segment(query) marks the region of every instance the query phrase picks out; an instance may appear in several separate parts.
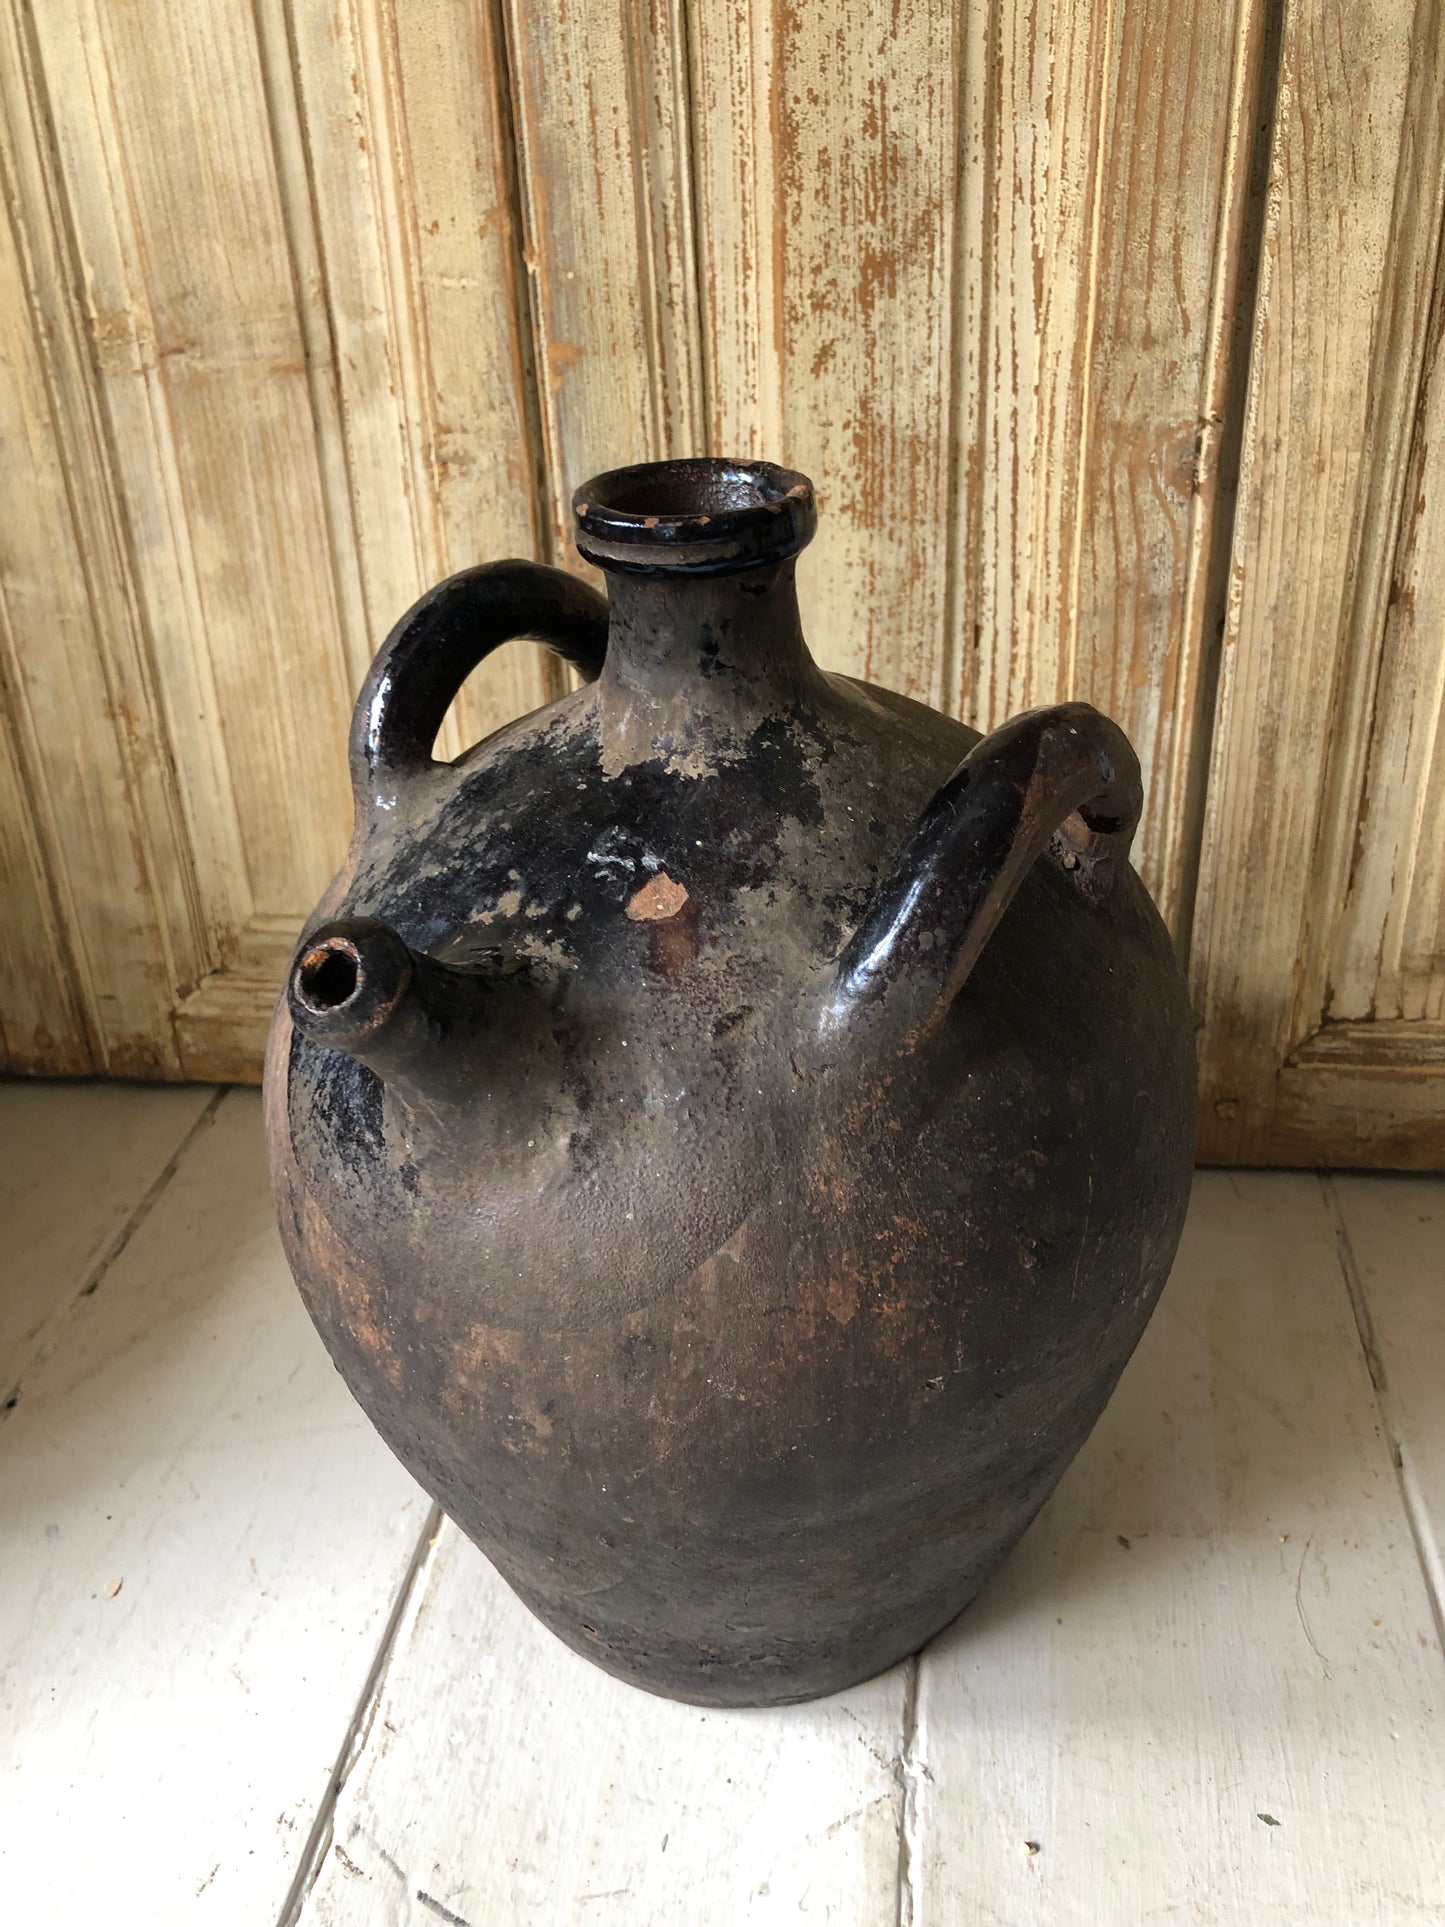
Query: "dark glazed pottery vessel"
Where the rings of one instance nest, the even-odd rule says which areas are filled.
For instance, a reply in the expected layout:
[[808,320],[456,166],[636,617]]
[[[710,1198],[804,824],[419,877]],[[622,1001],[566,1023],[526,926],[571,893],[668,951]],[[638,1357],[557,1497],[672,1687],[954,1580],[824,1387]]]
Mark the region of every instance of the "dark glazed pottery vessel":
[[[846,1686],[913,1652],[958,1614],[1024,1530],[1098,1418],[1169,1273],[1190,1185],[1194,1095],[1192,1028],[1170,940],[1127,858],[1141,803],[1137,760],[1118,728],[1081,703],[1021,715],[987,738],[902,696],[819,671],[800,632],[793,561],[815,527],[811,484],[770,465],[697,459],[626,469],[591,481],[575,499],[578,549],[607,574],[608,598],[563,572],[519,560],[464,571],[422,598],[388,638],[361,694],[351,742],[357,825],[346,865],[301,941],[270,1037],[266,1103],[281,1230],[300,1289],[340,1371],[390,1446],[548,1626],[575,1649],[636,1685],[704,1705],[796,1701]],[[430,751],[450,699],[479,659],[513,637],[539,637],[576,669],[585,685],[444,765]]]

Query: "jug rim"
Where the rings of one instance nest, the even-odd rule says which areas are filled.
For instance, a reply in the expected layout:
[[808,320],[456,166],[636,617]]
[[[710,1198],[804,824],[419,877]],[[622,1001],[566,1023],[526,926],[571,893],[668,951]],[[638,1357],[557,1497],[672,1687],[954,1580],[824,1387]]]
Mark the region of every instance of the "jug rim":
[[813,484],[805,475],[770,462],[723,457],[689,457],[625,466],[596,475],[573,493],[577,552],[602,568],[638,573],[730,573],[795,556],[812,537],[817,523]]

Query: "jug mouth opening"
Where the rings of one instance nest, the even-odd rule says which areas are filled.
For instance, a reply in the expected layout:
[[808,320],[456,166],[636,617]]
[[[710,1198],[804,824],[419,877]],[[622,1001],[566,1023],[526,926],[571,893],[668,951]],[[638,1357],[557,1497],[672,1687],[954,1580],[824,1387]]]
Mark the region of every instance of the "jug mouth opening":
[[727,574],[794,556],[811,538],[817,522],[813,486],[806,476],[770,463],[717,457],[678,459],[623,467],[592,478],[573,497],[578,552],[602,568],[645,574]]

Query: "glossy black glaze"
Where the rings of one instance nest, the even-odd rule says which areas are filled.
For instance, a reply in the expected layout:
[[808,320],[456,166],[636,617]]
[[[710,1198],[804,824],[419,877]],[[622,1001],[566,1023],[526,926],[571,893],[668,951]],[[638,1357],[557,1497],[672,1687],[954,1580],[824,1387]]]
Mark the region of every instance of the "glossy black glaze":
[[[347,865],[300,944],[268,1058],[268,1116],[282,1233],[300,1288],[338,1366],[392,1448],[562,1639],[636,1684],[703,1704],[782,1702],[838,1689],[912,1652],[958,1613],[1033,1516],[1097,1418],[1163,1286],[1181,1228],[1193,1150],[1193,1034],[1171,945],[1126,856],[1139,811],[1138,766],[1119,730],[1082,704],[1021,716],[987,739],[905,698],[818,671],[798,627],[792,559],[813,528],[807,482],[763,465],[696,463],[617,472],[579,490],[580,546],[609,567],[609,599],[532,563],[473,570],[431,592],[388,639],[359,702],[352,749],[359,823]],[[445,766],[429,755],[448,697],[487,648],[520,633],[542,636],[594,681]]]

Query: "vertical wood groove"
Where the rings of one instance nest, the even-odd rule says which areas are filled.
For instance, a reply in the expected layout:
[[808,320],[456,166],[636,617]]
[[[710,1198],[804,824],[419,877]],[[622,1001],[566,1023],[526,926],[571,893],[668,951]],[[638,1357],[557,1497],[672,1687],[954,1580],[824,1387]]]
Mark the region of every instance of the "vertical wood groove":
[[[985,344],[993,338],[997,235],[994,222],[969,217],[996,204],[1000,84],[997,59],[1005,0],[991,0],[969,13],[970,28],[960,47],[954,190],[954,280],[950,382],[952,405],[948,498],[948,590],[946,607],[950,642],[942,685],[943,706],[952,714],[966,718],[969,695],[979,679],[983,630],[981,565],[984,527],[982,465],[990,387],[985,366]],[[976,106],[979,130],[976,159],[968,146],[969,109]],[[979,194],[964,192],[970,168],[979,174]],[[978,260],[977,274],[965,271],[970,258]]]
[[32,797],[37,784],[18,737],[18,698],[8,672],[13,643],[4,597],[0,593],[0,624],[6,646],[0,657],[0,862],[5,911],[0,927],[0,1071],[82,1075],[102,1068],[78,986],[78,977]]
[[[38,1033],[7,1038],[7,1057],[22,1065],[31,1052],[54,1048],[65,1069],[90,1070],[104,1063],[105,1049],[91,977],[75,942],[76,910],[37,746],[35,726],[19,670],[21,639],[12,620],[4,585],[0,586],[0,724],[4,727],[6,787],[15,789],[19,815],[6,829],[24,847],[20,855],[30,880],[32,905],[40,920],[38,956],[19,958],[12,968],[17,977],[30,964],[52,962],[56,997],[31,994],[38,1011],[60,1019],[61,1033],[42,1040]],[[21,271],[26,325],[39,347],[46,335],[36,296],[33,266],[26,241],[19,190],[5,140],[0,139],[0,186],[14,254]],[[52,419],[58,419],[53,380],[41,356],[41,369]],[[66,502],[74,517],[74,500],[65,476]]]
[[[329,635],[336,618],[328,570],[318,566],[318,502],[298,412],[286,403],[305,380],[300,332],[278,224],[279,185],[270,145],[244,136],[265,123],[260,49],[251,12],[242,2],[153,22],[147,36],[126,36],[123,19],[74,0],[44,13],[42,57],[62,83],[54,96],[64,117],[58,137],[103,401],[114,447],[167,733],[176,754],[181,805],[215,957],[234,964],[251,918],[274,889],[302,891],[326,870],[327,827],[338,793],[329,769],[306,755],[307,723],[292,704],[284,652],[291,628]],[[296,813],[288,826],[249,793],[252,773],[269,758],[284,766]],[[188,118],[183,88],[148,85],[163,43],[190,84],[215,90],[205,119]],[[244,565],[254,553],[267,553],[271,582]],[[191,205],[205,205],[210,223],[190,223]]]
[[[1437,0],[1416,0],[1409,38],[1411,50],[1399,158],[1394,177],[1386,259],[1404,264],[1404,271],[1383,276],[1378,348],[1372,357],[1365,466],[1337,659],[1337,691],[1329,714],[1326,761],[1331,774],[1334,807],[1320,812],[1305,904],[1289,1028],[1291,1048],[1317,1027],[1329,1001],[1328,970],[1346,903],[1351,857],[1357,845],[1369,748],[1373,739],[1391,589],[1397,559],[1405,539],[1406,487],[1418,429],[1445,211],[1445,28]],[[1424,229],[1424,247],[1414,238]]]
[[[1090,435],[1095,416],[1086,402],[1091,393],[1097,330],[1107,152],[1112,125],[1111,111],[1114,56],[1115,0],[1103,0],[1102,56],[1093,74],[1098,100],[1091,112],[1094,128],[1091,207],[1083,273],[1084,296],[1081,344],[1075,358],[1079,370],[1079,421],[1076,472],[1080,486],[1089,472]],[[1086,520],[1080,503],[1073,506],[1073,523],[1067,606],[1064,617],[1063,689],[1071,693],[1079,687],[1079,631],[1082,614],[1081,584]]]
[[[82,626],[63,623],[56,608],[43,657],[26,635],[28,669],[55,698],[66,681],[82,705],[67,726],[84,734],[86,770],[99,792],[83,817],[52,825],[49,868],[61,896],[68,951],[76,959],[97,1068],[119,1075],[175,1075],[180,1070],[168,1016],[173,997],[206,967],[209,946],[199,888],[188,857],[188,835],[171,740],[161,721],[160,676],[150,622],[138,589],[135,538],[119,482],[121,457],[102,391],[96,341],[85,316],[83,275],[72,203],[65,185],[55,118],[33,10],[19,0],[6,9],[10,141],[6,161],[10,215],[55,448]],[[74,769],[72,740],[58,741],[49,733],[35,754]],[[97,893],[82,912],[74,891],[86,874],[85,843],[94,844],[95,867],[86,880]],[[99,712],[85,707],[81,691],[102,693]],[[47,780],[37,786],[55,801]]]
[[[527,425],[528,356],[517,275],[518,242],[505,62],[495,4],[476,10],[452,0],[418,0],[402,9],[385,0],[351,0],[332,22],[311,0],[290,0],[288,14],[339,399],[339,419],[365,612],[362,646],[353,648],[348,695],[358,685],[376,647],[408,605],[439,577],[495,554],[538,552],[537,497]],[[502,653],[467,685],[440,732],[440,753],[452,757],[498,722],[546,695],[540,651],[523,646]]]
[[1348,871],[1335,928],[1330,934],[1323,997],[1325,1022],[1371,1019],[1396,1023],[1445,1017],[1445,867],[1438,827],[1445,819],[1445,611],[1437,586],[1442,522],[1442,425],[1445,421],[1445,236],[1436,239],[1433,290],[1389,575],[1376,668],[1359,735],[1363,769]]
[[694,430],[695,454],[726,456],[730,451],[719,447],[716,430],[716,386],[712,372],[715,350],[709,298],[709,278],[703,249],[704,219],[699,197],[702,168],[698,103],[704,83],[697,13],[698,0],[677,0],[681,59],[679,67],[679,95],[686,134],[688,199],[688,217],[691,239],[692,279],[691,295],[697,357],[698,409]]
[[[647,124],[640,67],[642,56],[642,29],[639,12],[650,0],[622,0],[620,17],[623,79],[632,139],[628,144],[633,217],[640,243],[637,256],[641,282],[636,291],[645,319],[640,335],[649,373],[643,390],[649,414],[646,438],[650,447],[667,447],[664,393],[663,312],[654,255],[653,205],[649,175]],[[559,486],[565,491],[568,478],[559,476]]]
[[1144,770],[1147,805],[1135,856],[1165,916],[1178,929],[1183,883],[1179,824],[1197,742],[1183,725],[1197,699],[1200,552],[1212,524],[1214,475],[1202,457],[1214,433],[1219,369],[1212,319],[1238,236],[1238,50],[1264,0],[1244,0],[1222,23],[1177,0],[1134,0],[1071,12],[1000,0],[986,18],[971,19],[963,52],[968,126],[953,305],[962,344],[950,395],[955,437],[947,690],[958,713],[983,730],[1020,708],[1083,697],[1115,716],[1133,738]]
[[[1191,711],[1180,706],[1175,726],[1179,738],[1193,744],[1178,822],[1179,906],[1175,934],[1182,967],[1188,972],[1205,825],[1207,787],[1213,759],[1217,695],[1233,580],[1233,563],[1240,469],[1251,403],[1251,372],[1264,256],[1271,159],[1280,85],[1283,36],[1281,11],[1272,5],[1254,11],[1242,0],[1238,28],[1232,136],[1229,176],[1243,183],[1236,214],[1232,196],[1222,199],[1210,313],[1211,364],[1220,371],[1213,388],[1218,399],[1218,421],[1204,424],[1199,460],[1210,460],[1215,472],[1214,515],[1202,535],[1203,561],[1193,577],[1202,601],[1198,621],[1186,626],[1198,639],[1195,699]],[[1231,245],[1229,227],[1237,220],[1238,241]]]
[[[1423,0],[1359,0],[1348,48],[1323,0],[1293,0],[1284,17],[1255,326],[1190,965],[1202,1028],[1201,1155],[1226,1161],[1347,1161],[1342,1119],[1367,1155],[1427,1159],[1435,1124],[1406,1072],[1410,1039],[1359,1056],[1304,1054],[1325,1021],[1372,751],[1383,723],[1375,703],[1425,351],[1445,192],[1445,38],[1437,11]],[[1405,728],[1429,695],[1418,682],[1395,708]]]
[[[99,358],[99,328],[118,321],[140,382],[144,415],[150,426],[158,482],[179,594],[185,609],[185,633],[194,641],[184,657],[198,687],[192,699],[202,713],[219,716],[221,706],[209,650],[201,645],[207,626],[198,584],[191,522],[186,507],[169,397],[159,380],[159,333],[138,272],[144,252],[142,229],[123,143],[118,140],[110,83],[113,57],[103,16],[92,13],[81,44],[101,138],[102,158],[113,186],[110,198],[128,303],[123,316],[87,315],[101,420],[105,423],[112,473],[123,478],[128,466],[105,385],[105,373]],[[208,745],[213,762],[212,809],[203,809],[181,784],[179,798],[191,849],[211,845],[212,867],[250,886],[225,733],[215,730]],[[211,953],[222,961],[234,946],[237,928],[251,904],[227,917],[221,905],[212,902],[208,921]],[[148,623],[144,631],[152,661],[152,686],[164,707],[175,696],[157,662],[155,637]],[[68,231],[75,254],[77,288],[88,285],[72,196],[67,193]],[[132,515],[124,514],[132,576],[138,585],[140,606],[147,604]],[[109,115],[104,117],[88,66],[91,46],[104,68]],[[174,715],[163,735],[175,740]],[[112,135],[113,147],[105,146],[105,133]]]
[[[425,586],[463,564],[518,551],[583,569],[569,543],[571,488],[600,467],[705,450],[780,458],[815,475],[823,514],[799,573],[806,628],[823,665],[877,678],[990,729],[1016,709],[1078,696],[1115,715],[1139,749],[1147,796],[1135,857],[1185,956],[1203,1024],[1207,1153],[1232,1159],[1297,1154],[1311,1127],[1382,1091],[1445,1009],[1445,864],[1430,836],[1445,803],[1445,619],[1425,565],[1445,526],[1437,309],[1445,299],[1445,16],[1430,0],[1108,0],[797,4],[797,0],[572,0],[561,10],[504,0],[0,1],[8,353],[0,359],[0,427],[31,456],[35,487],[0,504],[7,782],[26,802],[4,851],[30,973],[60,978],[45,1021],[76,1063],[169,1076],[253,1060],[278,958],[345,844],[344,720],[375,645]],[[519,644],[469,680],[437,740],[445,756],[566,685],[560,665]],[[1365,1140],[1425,1156],[1431,1116],[1416,1092],[1360,1111]],[[4,1034],[12,1057],[41,1018],[32,996]],[[1367,1050],[1369,1020],[1413,1026]]]
[[[487,26],[499,75],[498,106],[511,230],[511,260],[514,322],[518,344],[518,377],[528,469],[533,556],[553,566],[566,566],[566,545],[559,546],[549,505],[554,493],[548,464],[545,415],[540,388],[537,299],[528,257],[525,171],[516,112],[517,71],[505,0],[485,0]],[[559,658],[548,651],[537,651],[540,692],[544,702],[559,699],[578,679]]]
[[340,674],[349,683],[353,665],[366,660],[372,641],[367,629],[360,543],[344,428],[335,323],[321,239],[322,224],[304,119],[299,54],[294,31],[294,0],[274,0],[252,0],[268,120],[268,134],[275,157],[285,235],[302,334],[322,494],[329,535],[329,560],[339,616]]
[[554,422],[545,385],[544,330],[538,274],[537,228],[527,147],[526,118],[521,106],[524,80],[510,0],[496,0],[505,58],[506,126],[517,187],[518,249],[522,265],[526,332],[531,354],[537,438],[534,449],[534,467],[539,491],[537,513],[542,536],[538,554],[556,565],[563,562],[567,551],[565,532],[559,525],[554,507],[562,481]]
[[949,379],[956,180],[959,17],[933,0],[906,16],[854,0],[840,10],[801,9],[758,0],[731,10],[697,9],[696,133],[700,250],[707,272],[705,337],[714,447],[783,460],[814,475],[820,494],[819,534],[798,568],[805,623],[815,652],[826,667],[877,678],[927,700],[937,700],[945,680],[952,402]]
[[569,542],[571,489],[599,469],[688,451],[698,446],[699,357],[684,31],[679,0],[588,0],[557,14],[507,0],[506,17],[537,362],[552,545],[571,567],[584,569]]
[[[513,308],[519,343],[519,379],[529,465],[533,555],[557,567],[562,559],[554,540],[552,520],[547,511],[550,488],[544,437],[545,431],[539,384],[537,320],[526,242],[528,223],[525,197],[525,175],[515,108],[516,68],[509,33],[506,0],[485,0],[487,27],[502,83],[498,91],[501,138],[511,219],[511,260],[513,276]],[[566,671],[560,660],[548,653],[544,658],[549,698],[559,697],[565,687]]]
[[435,388],[424,307],[419,300],[414,200],[405,177],[409,156],[397,78],[396,11],[388,0],[367,7],[357,36],[366,61],[363,94],[373,114],[371,148],[374,155],[385,292],[388,302],[388,338],[394,345],[399,412],[407,458],[405,482],[420,583],[424,586],[446,571],[445,547],[435,489],[437,435]]
[[[103,526],[115,545],[118,598],[101,598],[91,560],[91,548],[99,533],[94,500],[83,504],[77,483],[82,467],[72,438],[63,455],[62,472],[71,521],[80,536],[77,557],[96,637],[102,641],[95,657],[104,677],[110,715],[125,716],[129,700],[138,700],[148,727],[146,748],[161,766],[157,792],[168,834],[163,851],[180,851],[186,847],[185,811],[169,735],[162,727],[161,679],[154,638],[141,595],[135,537],[119,480],[122,458],[104,396],[95,338],[84,308],[84,274],[73,206],[64,185],[55,120],[37,36],[33,0],[20,0],[19,24],[36,157],[43,169],[47,209],[66,282],[55,291],[63,303],[84,400],[85,425],[97,445],[88,467],[106,512]],[[182,885],[195,956],[179,961],[172,950],[172,929],[164,917],[155,925],[169,982],[184,986],[207,957],[204,914],[192,866],[178,863],[175,881]],[[122,598],[134,652],[135,684],[129,693],[115,675],[112,627]],[[56,360],[52,355],[41,358],[53,417],[57,425],[68,419]],[[33,272],[26,282],[37,342],[52,344],[55,338],[40,308]],[[154,900],[161,901],[149,836],[138,839]],[[128,780],[133,776],[133,757],[121,756]]]

